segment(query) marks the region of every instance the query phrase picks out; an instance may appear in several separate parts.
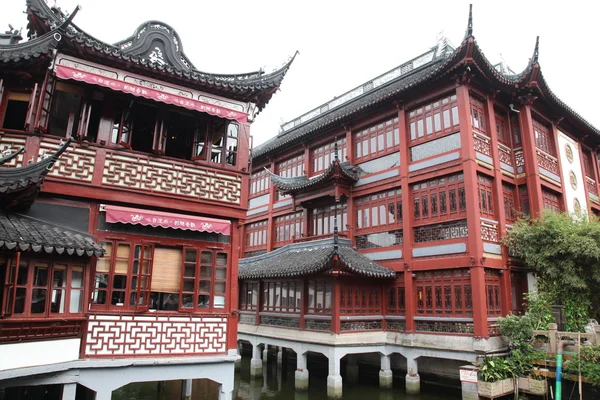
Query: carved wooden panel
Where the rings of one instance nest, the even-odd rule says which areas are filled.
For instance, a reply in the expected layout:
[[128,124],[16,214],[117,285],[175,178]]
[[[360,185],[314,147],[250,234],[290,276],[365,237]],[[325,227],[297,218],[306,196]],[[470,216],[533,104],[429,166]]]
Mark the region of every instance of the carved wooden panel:
[[[69,179],[73,179],[82,182],[91,183],[94,171],[94,165],[96,157],[96,150],[93,148],[85,149],[72,144],[58,159],[48,174],[50,176],[54,176]],[[56,152],[60,145],[58,141],[45,139],[40,143],[39,156],[45,155],[50,155]]]
[[123,155],[116,152],[107,152],[102,180],[103,185],[122,187],[182,196],[198,199],[205,199],[236,204],[241,204],[241,190],[242,180],[240,175],[231,175],[199,166],[192,166],[166,161],[156,161],[142,155]]
[[226,354],[227,350],[226,345],[227,319],[223,317],[211,316],[163,316],[153,315],[137,316],[115,315],[90,315],[88,324],[87,335],[85,341],[85,355],[89,357],[111,357],[176,355]]
[[[9,151],[12,153],[16,151],[22,147],[25,147],[26,141],[26,137],[16,137],[8,135],[2,135],[0,138],[0,152]],[[15,158],[8,162],[2,165],[4,167],[19,167],[23,165],[26,154],[21,153]]]

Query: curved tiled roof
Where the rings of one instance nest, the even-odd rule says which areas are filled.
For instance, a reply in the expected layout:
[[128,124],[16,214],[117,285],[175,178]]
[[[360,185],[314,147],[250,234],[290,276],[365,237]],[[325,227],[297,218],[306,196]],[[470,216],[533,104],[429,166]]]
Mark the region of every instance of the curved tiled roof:
[[0,45],[0,64],[18,63],[39,58],[52,52],[57,46],[62,37],[60,33],[55,31],[51,31],[36,39],[15,44],[6,44]]
[[341,163],[336,158],[323,173],[314,177],[310,178],[306,176],[294,177],[282,177],[267,170],[270,174],[271,180],[280,192],[285,193],[294,193],[316,187],[324,183],[333,178],[336,173],[339,173],[341,177],[353,183],[357,182],[360,178],[353,165],[346,161]]
[[[63,49],[81,57],[97,57],[110,60],[146,75],[150,74],[164,80],[242,101],[255,103],[261,111],[281,84],[297,53],[293,56],[280,68],[270,73],[266,73],[262,70],[238,74],[221,74],[204,72],[196,69],[184,53],[180,39],[175,30],[168,25],[158,21],[148,21],[139,26],[132,36],[112,45],[95,38],[71,22],[59,8],[49,6],[42,0],[27,0],[30,36],[40,33],[38,29],[51,30],[61,27],[70,46],[65,45]],[[155,51],[155,59],[149,55]]]
[[245,279],[291,278],[311,275],[331,270],[334,254],[339,256],[341,270],[360,276],[372,278],[395,278],[395,272],[370,260],[350,247],[350,241],[346,239],[340,239],[336,246],[336,238],[330,238],[321,240],[291,244],[268,253],[239,260],[238,278]]

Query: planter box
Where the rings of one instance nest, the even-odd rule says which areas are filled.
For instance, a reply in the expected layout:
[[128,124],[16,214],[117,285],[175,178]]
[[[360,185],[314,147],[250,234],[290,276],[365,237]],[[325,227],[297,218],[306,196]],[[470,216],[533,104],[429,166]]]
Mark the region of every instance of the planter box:
[[488,398],[492,399],[498,397],[514,392],[514,382],[513,378],[508,378],[502,381],[492,382],[488,382],[478,381],[478,392],[479,396]]
[[531,377],[524,378],[523,376],[518,378],[519,389],[527,393],[536,395],[543,396],[547,394],[547,382],[544,380],[536,380]]

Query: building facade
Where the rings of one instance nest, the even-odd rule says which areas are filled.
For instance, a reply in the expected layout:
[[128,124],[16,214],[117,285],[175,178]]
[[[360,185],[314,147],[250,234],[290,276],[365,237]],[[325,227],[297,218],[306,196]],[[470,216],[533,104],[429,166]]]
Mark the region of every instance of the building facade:
[[159,21],[143,22],[131,37],[112,45],[95,39],[72,22],[78,10],[68,15],[40,0],[27,0],[27,41],[22,41],[21,33],[12,30],[0,36],[0,148],[5,156],[0,162],[1,231],[0,300],[0,386],[10,398],[19,399],[30,385],[61,385],[62,399],[74,399],[81,386],[96,393],[96,399],[109,399],[113,390],[132,382],[167,380],[208,378],[221,383],[221,398],[232,398],[234,362],[237,358],[237,271],[241,234],[240,221],[246,217],[249,188],[250,123],[278,89],[292,59],[270,75],[260,71],[236,75],[207,74],[197,69],[183,52],[182,41],[173,28]]
[[329,357],[329,394],[341,394],[340,360],[347,362],[346,379],[353,375],[355,354],[380,353],[383,386],[390,374],[390,355],[401,354],[406,372],[407,390],[418,390],[420,359],[450,359],[468,363],[481,355],[501,351],[505,344],[497,338],[497,317],[523,311],[523,296],[532,282],[527,270],[500,241],[503,234],[523,214],[537,216],[543,209],[598,214],[598,131],[554,95],[544,78],[538,60],[538,41],[526,69],[517,74],[487,60],[474,39],[470,14],[466,36],[455,49],[444,40],[425,53],[282,125],[280,134],[253,150],[248,218],[244,227],[244,253],[239,265],[240,289],[240,338],[254,345],[253,365],[259,366],[257,346],[272,345],[292,348],[298,356],[297,388],[303,388],[302,377],[307,377],[305,354],[317,351]]

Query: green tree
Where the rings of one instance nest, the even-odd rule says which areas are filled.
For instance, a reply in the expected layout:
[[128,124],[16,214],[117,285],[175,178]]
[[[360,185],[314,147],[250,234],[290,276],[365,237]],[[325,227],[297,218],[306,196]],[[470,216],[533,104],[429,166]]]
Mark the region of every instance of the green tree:
[[584,216],[573,216],[567,213],[559,213],[545,212],[541,218],[530,220],[518,220],[504,238],[504,243],[508,246],[534,270],[538,278],[539,290],[550,294],[564,305],[570,330],[581,330],[589,317],[595,317],[600,310],[600,291],[591,288],[597,288],[600,283],[600,224],[596,218],[588,218]]

